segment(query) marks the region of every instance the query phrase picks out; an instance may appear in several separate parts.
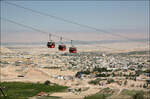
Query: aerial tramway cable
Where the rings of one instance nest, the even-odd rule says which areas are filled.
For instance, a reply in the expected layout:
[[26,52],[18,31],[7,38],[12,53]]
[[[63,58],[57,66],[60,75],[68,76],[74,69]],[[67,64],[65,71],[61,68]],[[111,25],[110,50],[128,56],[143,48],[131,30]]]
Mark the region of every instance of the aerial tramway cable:
[[[47,34],[46,35],[50,33],[44,31],[31,26],[26,25],[21,23],[19,23],[15,21],[1,17],[1,19],[11,23],[15,24],[19,26],[33,30],[43,34]],[[107,49],[111,49],[115,51],[123,51],[125,50],[120,50],[113,48],[108,47],[100,45],[99,46]],[[59,38],[62,37],[62,38],[70,41],[71,39],[64,37],[56,35],[55,35],[51,33],[51,35],[52,35]],[[75,40],[73,41],[77,41],[79,40]]]
[[60,36],[50,33],[47,32],[33,27],[31,26],[20,23],[17,22],[12,20],[1,17],[1,19],[5,20],[11,23],[16,24],[23,27],[32,29],[33,30],[39,32],[43,34],[47,34],[45,35],[49,34],[55,37],[60,38],[61,37],[66,40],[71,40],[71,39],[64,37]]
[[[55,16],[57,15],[52,15],[47,13],[39,12],[41,11],[34,10],[30,8],[25,7],[14,3],[6,2],[4,3],[15,6],[29,11],[35,13],[45,16],[53,18],[59,20],[72,24],[77,25],[81,27],[82,27],[94,30],[99,32],[106,33],[113,36],[118,37],[125,39],[129,41],[133,41],[138,42],[138,41],[125,36],[123,36],[119,34],[114,33],[104,30],[97,28],[87,25],[76,22],[69,20],[65,19],[61,17]],[[140,43],[142,43],[141,41]]]

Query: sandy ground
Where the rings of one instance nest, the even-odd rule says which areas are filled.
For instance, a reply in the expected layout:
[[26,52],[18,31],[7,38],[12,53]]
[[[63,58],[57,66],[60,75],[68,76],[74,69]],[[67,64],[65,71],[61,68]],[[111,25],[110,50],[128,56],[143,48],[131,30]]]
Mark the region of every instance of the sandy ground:
[[86,91],[84,91],[80,93],[64,92],[65,93],[54,93],[50,95],[52,96],[57,96],[61,97],[65,99],[82,99],[86,96],[93,94],[94,94],[100,91],[100,89],[96,87],[92,86],[93,87],[89,87],[91,88]]

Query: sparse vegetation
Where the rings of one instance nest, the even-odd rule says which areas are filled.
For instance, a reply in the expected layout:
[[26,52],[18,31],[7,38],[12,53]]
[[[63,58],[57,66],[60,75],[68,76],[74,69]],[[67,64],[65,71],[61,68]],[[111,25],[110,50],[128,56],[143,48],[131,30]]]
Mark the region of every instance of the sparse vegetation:
[[126,79],[124,82],[124,85],[127,85],[128,81]]
[[111,74],[100,73],[95,75],[97,76],[95,77],[109,77],[110,75]]
[[93,71],[96,71],[101,73],[102,72],[111,72],[113,70],[107,70],[107,68],[94,68]]
[[89,96],[84,97],[84,99],[106,99],[106,95],[104,94],[100,94],[99,93]]
[[106,94],[104,95],[110,96],[115,93],[115,90],[112,89],[108,87],[103,89],[99,92],[102,94]]
[[144,97],[142,93],[140,92],[136,93],[134,96],[133,94],[133,99],[144,99]]
[[125,96],[129,96],[131,97],[127,99],[150,99],[150,95],[149,97],[150,91],[146,91],[138,90],[139,91],[135,90],[130,90],[124,89],[121,93],[121,95]]
[[132,96],[136,94],[136,93],[140,93],[144,94],[144,92],[142,91],[130,90],[125,89],[120,93],[123,95],[127,95]]
[[10,64],[6,61],[1,61],[0,59],[0,63],[3,64]]
[[89,81],[88,83],[90,84],[94,84],[95,85],[100,84],[98,83],[102,80],[99,78],[97,78],[97,79]]
[[107,82],[109,84],[114,82],[114,80],[112,79],[108,79]]

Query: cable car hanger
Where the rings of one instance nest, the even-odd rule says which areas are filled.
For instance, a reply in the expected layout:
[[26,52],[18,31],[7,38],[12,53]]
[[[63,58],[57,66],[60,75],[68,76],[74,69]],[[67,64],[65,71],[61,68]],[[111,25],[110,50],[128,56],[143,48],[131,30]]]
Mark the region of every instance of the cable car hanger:
[[51,34],[49,34],[49,41],[53,41],[51,39]]

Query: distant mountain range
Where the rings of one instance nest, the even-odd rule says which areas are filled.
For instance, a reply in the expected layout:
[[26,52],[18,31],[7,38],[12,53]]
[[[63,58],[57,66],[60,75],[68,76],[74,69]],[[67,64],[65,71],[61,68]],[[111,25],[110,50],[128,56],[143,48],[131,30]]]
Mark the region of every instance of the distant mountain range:
[[[113,43],[117,43],[132,42],[149,42],[149,40],[147,39],[136,39],[132,40],[107,40],[93,41],[82,41],[76,40],[78,41],[73,41],[73,44],[76,45],[85,45],[100,44],[107,44],[111,43],[109,44]],[[4,42],[6,43],[2,42],[1,41],[1,45],[5,45],[3,46],[8,45],[8,46],[11,45],[13,46],[14,45],[43,45],[47,43],[48,42]],[[63,43],[65,44],[69,44],[71,43],[67,41],[65,42]],[[59,42],[56,42],[57,45]]]

